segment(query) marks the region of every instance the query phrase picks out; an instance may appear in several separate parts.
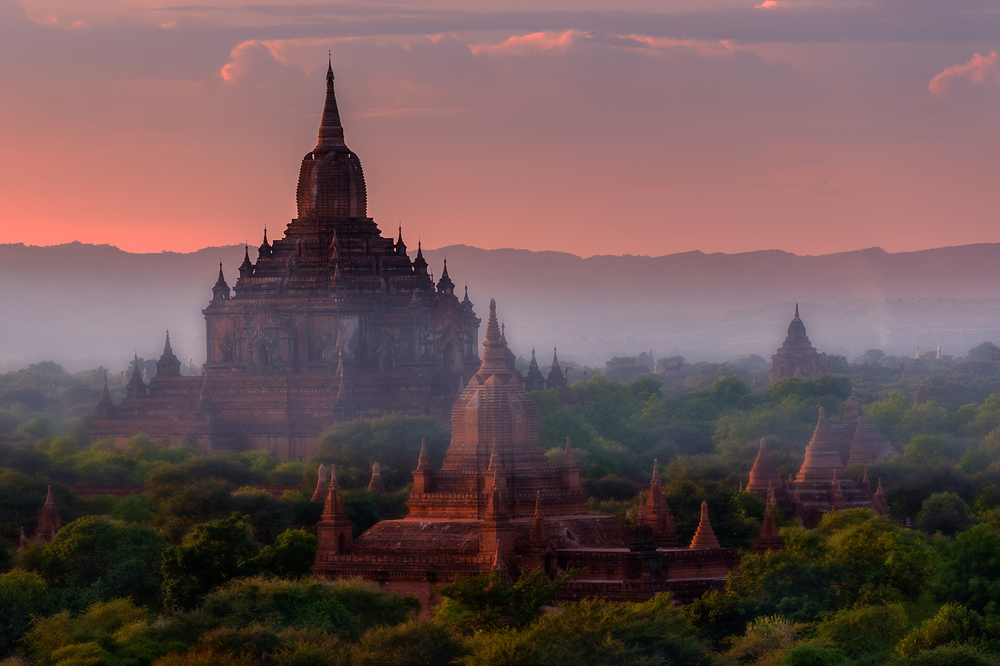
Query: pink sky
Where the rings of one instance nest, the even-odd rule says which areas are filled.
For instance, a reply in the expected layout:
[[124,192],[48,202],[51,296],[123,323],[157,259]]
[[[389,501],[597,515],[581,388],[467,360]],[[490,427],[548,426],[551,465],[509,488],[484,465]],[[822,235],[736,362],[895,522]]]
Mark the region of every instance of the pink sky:
[[327,51],[331,49],[347,143],[363,160],[369,192],[369,213],[388,234],[401,222],[408,244],[510,247],[592,254],[666,254],[691,250],[728,253],[773,248],[813,255],[876,246],[895,251],[1000,240],[1000,61],[1000,8],[991,2],[870,0],[500,1],[413,1],[243,4],[231,1],[181,6],[168,0],[0,0],[0,241],[44,245],[74,241],[109,243],[131,251],[187,250],[259,239],[264,225],[276,237],[293,215],[298,161],[315,145]]

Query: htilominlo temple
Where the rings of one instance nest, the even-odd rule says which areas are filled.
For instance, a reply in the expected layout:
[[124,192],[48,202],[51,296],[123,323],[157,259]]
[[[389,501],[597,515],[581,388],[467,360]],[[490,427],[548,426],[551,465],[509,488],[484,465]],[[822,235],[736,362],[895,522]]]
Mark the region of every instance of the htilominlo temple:
[[411,261],[401,231],[396,239],[384,237],[367,212],[366,187],[360,159],[345,143],[330,67],[327,74],[327,94],[317,145],[301,161],[296,197],[298,216],[287,225],[283,238],[268,242],[266,231],[255,264],[247,252],[232,290],[221,269],[206,309],[207,359],[201,376],[181,376],[181,363],[171,349],[169,334],[154,377],[147,384],[135,364],[123,403],[115,406],[105,390],[89,430],[92,439],[111,438],[120,441],[141,431],[160,441],[191,444],[204,451],[268,449],[281,459],[310,459],[315,453],[319,433],[335,421],[393,413],[447,417],[457,396],[478,367],[479,320],[468,297],[458,298],[446,264],[434,285],[420,247]]

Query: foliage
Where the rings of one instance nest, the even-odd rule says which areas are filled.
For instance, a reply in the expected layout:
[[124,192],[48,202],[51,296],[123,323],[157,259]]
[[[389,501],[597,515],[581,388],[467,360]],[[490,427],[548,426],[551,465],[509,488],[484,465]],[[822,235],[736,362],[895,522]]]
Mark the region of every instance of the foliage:
[[15,569],[0,576],[0,657],[10,654],[29,628],[32,615],[41,611],[45,599],[46,589],[45,583],[39,575],[19,569]]
[[297,578],[308,575],[311,567],[315,561],[318,548],[318,540],[315,535],[301,530],[293,530],[289,529],[280,534],[273,545],[266,546],[258,556],[260,570],[279,577]]
[[164,602],[167,607],[176,609],[193,608],[203,596],[216,587],[235,578],[255,573],[258,566],[257,556],[261,549],[259,542],[254,538],[249,517],[234,512],[229,518],[196,525],[186,537],[180,546],[170,548],[164,553],[162,566],[163,578]]
[[922,530],[931,533],[937,532],[948,536],[952,536],[967,529],[976,520],[972,511],[963,499],[955,493],[942,492],[933,494],[924,501],[920,512],[917,517],[916,526]]
[[321,437],[316,462],[336,465],[338,483],[345,489],[355,489],[367,487],[371,476],[373,463],[379,463],[382,479],[390,491],[396,491],[411,482],[411,471],[415,466],[420,450],[421,440],[425,439],[432,466],[440,467],[450,438],[450,430],[447,424],[430,417],[412,417],[392,414],[376,419],[358,419],[338,424],[325,431]]
[[340,581],[329,583],[311,579],[292,581],[260,577],[234,580],[206,596],[201,611],[178,620],[178,626],[184,626],[190,622],[201,622],[203,627],[241,627],[260,622],[281,629],[317,629],[334,634],[355,642],[369,628],[382,625],[394,626],[408,620],[420,605],[416,600],[381,591],[377,586],[356,581]]
[[540,569],[523,573],[512,585],[505,584],[498,573],[460,578],[438,591],[445,600],[437,610],[436,615],[440,620],[465,632],[487,629],[493,630],[505,627],[522,628],[540,616],[543,607],[551,603],[566,581],[580,572],[564,572],[550,580]]
[[354,654],[353,664],[357,666],[381,666],[385,664],[400,666],[448,665],[470,653],[463,639],[451,630],[443,625],[425,620],[412,620],[403,624],[377,628],[366,633],[359,643]]
[[129,598],[138,604],[156,608],[161,604],[159,566],[166,544],[157,532],[145,525],[122,522],[96,516],[89,516],[74,521],[62,528],[44,549],[40,565],[41,573],[47,583],[58,594],[61,607],[79,610],[95,602]]
[[26,636],[25,642],[28,652],[39,666],[69,666],[73,664],[106,664],[110,666],[122,666],[147,663],[183,645],[174,642],[158,641],[150,635],[150,616],[146,610],[135,605],[127,599],[117,599],[112,601],[95,603],[78,615],[74,615],[68,610],[63,610],[48,617],[38,619]]
[[632,664],[667,665],[695,665],[712,663],[712,659],[697,638],[693,636],[668,594],[661,594],[644,603],[616,603],[607,601],[587,600],[563,606],[520,631],[513,629],[479,634],[473,640],[474,653],[461,661],[468,666],[492,666],[501,664],[515,666],[586,666]]

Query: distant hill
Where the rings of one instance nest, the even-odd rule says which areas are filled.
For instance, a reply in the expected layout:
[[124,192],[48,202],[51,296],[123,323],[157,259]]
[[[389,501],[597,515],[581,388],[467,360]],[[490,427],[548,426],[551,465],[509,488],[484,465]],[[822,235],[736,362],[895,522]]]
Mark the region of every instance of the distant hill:
[[[726,255],[692,252],[661,256],[597,256],[584,259],[567,253],[504,249],[486,250],[460,245],[424,252],[433,272],[439,275],[444,256],[458,289],[466,285],[481,317],[489,298],[496,298],[514,352],[527,357],[533,345],[545,365],[553,345],[559,345],[561,357],[601,365],[609,356],[651,350],[658,357],[680,354],[690,359],[719,360],[753,352],[768,357],[781,342],[797,301],[812,341],[822,351],[852,357],[873,346],[896,355],[931,349],[940,341],[946,354],[961,355],[984,340],[1000,340],[1000,244],[980,244],[892,254],[877,248],[820,256],[799,256],[776,250]],[[158,356],[167,327],[178,355],[204,361],[204,323],[200,311],[208,303],[221,259],[230,285],[234,284],[243,246],[208,248],[191,253],[132,254],[113,247],[72,243],[48,247],[0,244],[0,371],[51,358],[73,370],[102,365],[120,371],[134,352],[151,359]]]

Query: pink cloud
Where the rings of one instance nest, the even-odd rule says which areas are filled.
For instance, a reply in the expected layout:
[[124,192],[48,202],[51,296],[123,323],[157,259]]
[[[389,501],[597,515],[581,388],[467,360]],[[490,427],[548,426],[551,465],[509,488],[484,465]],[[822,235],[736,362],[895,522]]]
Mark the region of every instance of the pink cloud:
[[473,53],[478,54],[483,53],[497,55],[526,55],[537,52],[567,49],[580,39],[585,37],[585,33],[572,30],[561,32],[550,31],[533,33],[521,36],[513,36],[498,44],[485,44],[470,47]]
[[277,53],[270,43],[264,41],[248,40],[237,45],[230,53],[231,61],[223,66],[220,71],[221,77],[228,83],[234,83],[252,74],[257,78],[272,76],[281,76],[291,65]]
[[996,51],[992,51],[986,56],[976,53],[969,61],[961,65],[955,65],[948,67],[932,78],[927,88],[935,98],[941,98],[955,79],[966,79],[976,84],[995,82],[1000,82],[1000,60]]
[[765,0],[760,4],[756,5],[755,8],[765,10],[775,9],[778,5],[777,0]]

